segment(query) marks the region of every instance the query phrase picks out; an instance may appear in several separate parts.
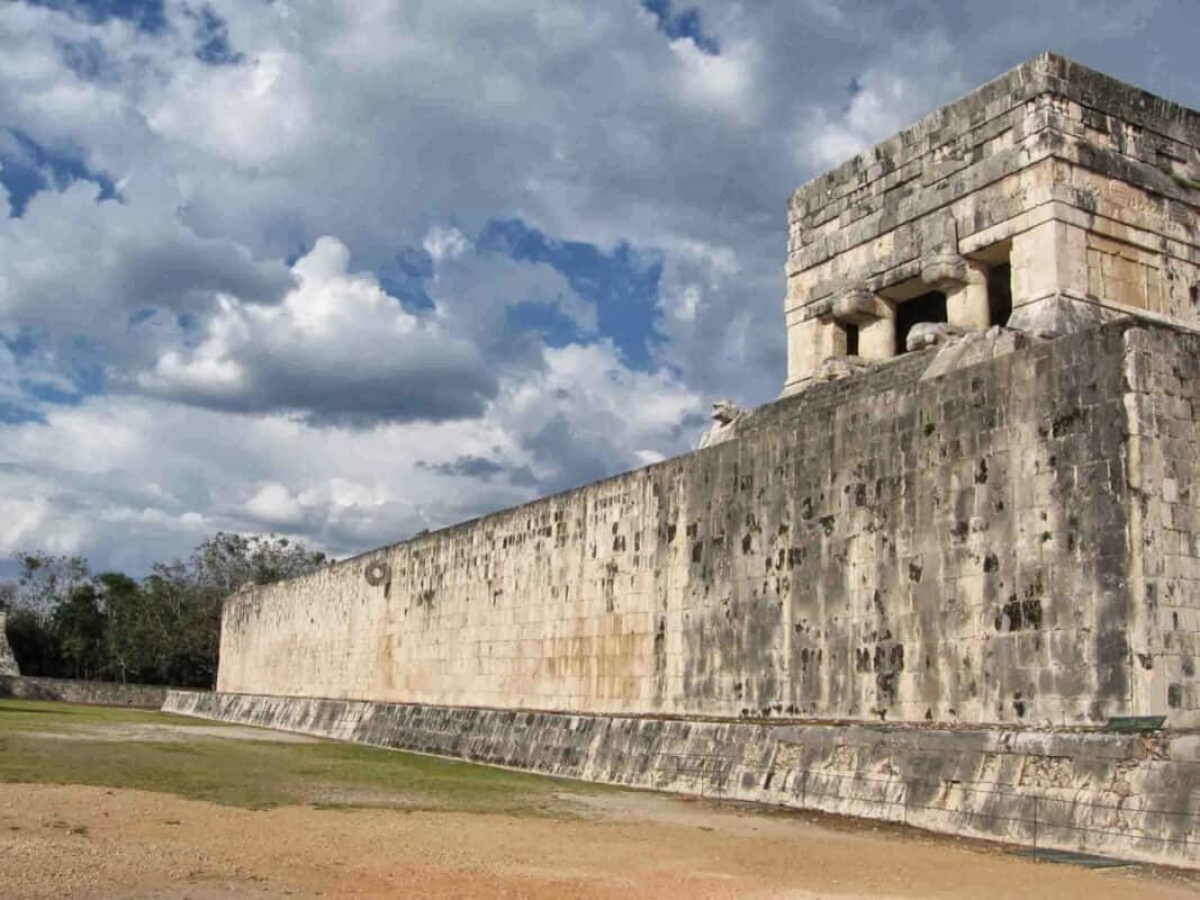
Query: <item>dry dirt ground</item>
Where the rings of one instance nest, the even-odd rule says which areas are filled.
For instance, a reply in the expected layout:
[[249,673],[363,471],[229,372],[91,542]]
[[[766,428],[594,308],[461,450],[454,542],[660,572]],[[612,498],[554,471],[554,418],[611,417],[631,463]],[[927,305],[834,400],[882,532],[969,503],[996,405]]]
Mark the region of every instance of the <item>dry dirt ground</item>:
[[[676,900],[711,898],[1059,898],[1087,900],[1134,897],[1157,900],[1200,897],[1200,884],[1194,876],[1139,867],[1093,871],[1014,858],[991,845],[956,841],[891,827],[776,813],[651,794],[552,787],[550,806],[533,815],[383,805],[388,796],[364,790],[360,798],[375,808],[324,808],[301,802],[256,810],[113,786],[4,783],[0,785],[0,898],[7,900],[149,900],[229,900],[233,898],[670,898]],[[113,724],[111,733],[92,722],[79,730],[110,739],[168,741],[199,733],[173,726]],[[202,741],[251,738],[256,748],[269,733],[211,728]],[[52,731],[57,746],[86,754],[91,746],[76,733],[67,745]],[[4,723],[0,719],[0,767],[4,766]],[[281,753],[307,752],[311,748],[279,745]]]
[[150,898],[204,900],[295,897],[564,898],[939,898],[1195,898],[1195,888],[1164,874],[1120,869],[1103,873],[1015,859],[980,847],[959,847],[948,841],[824,827],[789,818],[708,807],[668,798],[615,795],[600,802],[591,820],[569,821],[384,809],[338,810],[291,807],[263,811],[241,810],[145,792],[73,786],[0,785],[0,895],[15,900],[78,898]]

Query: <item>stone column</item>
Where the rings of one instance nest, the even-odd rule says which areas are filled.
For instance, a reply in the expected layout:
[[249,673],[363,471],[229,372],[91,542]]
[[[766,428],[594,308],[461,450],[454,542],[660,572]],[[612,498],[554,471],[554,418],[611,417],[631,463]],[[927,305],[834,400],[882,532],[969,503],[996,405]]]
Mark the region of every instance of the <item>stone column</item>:
[[[858,355],[860,359],[879,360],[892,359],[896,354],[895,327],[893,323],[895,312],[890,304],[862,283],[835,295],[826,315],[835,325],[834,331],[839,332],[847,325],[858,326]],[[831,355],[845,355],[846,346],[838,346],[840,352]]]
[[842,325],[856,325],[859,329],[859,357],[871,360],[886,360],[896,355],[895,336],[893,321],[894,313],[892,306],[862,284],[839,293],[833,300],[829,315],[833,321]]
[[960,281],[946,287],[947,320],[950,325],[957,326],[969,331],[984,330],[991,326],[988,296],[987,271],[985,265],[969,260],[964,260]]
[[890,315],[860,326],[859,342],[860,356],[870,360],[884,360],[893,358],[897,354],[894,316]]
[[811,380],[822,362],[838,353],[838,338],[837,329],[833,323],[816,317],[800,320],[797,312],[796,319],[788,322],[788,376],[782,393],[786,395],[800,389]]

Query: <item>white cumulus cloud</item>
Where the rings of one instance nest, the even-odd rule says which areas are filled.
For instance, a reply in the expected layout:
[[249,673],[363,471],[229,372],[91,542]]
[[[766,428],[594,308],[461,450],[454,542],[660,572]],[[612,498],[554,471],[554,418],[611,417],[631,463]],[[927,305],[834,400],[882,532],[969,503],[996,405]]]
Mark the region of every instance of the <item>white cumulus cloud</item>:
[[323,237],[292,267],[298,285],[277,305],[248,304],[228,295],[221,297],[218,311],[209,319],[205,333],[195,346],[166,350],[150,370],[137,375],[137,385],[149,393],[219,409],[242,411],[291,410],[334,421],[456,417],[481,414],[485,401],[496,392],[496,381],[473,343],[448,331],[436,317],[410,314],[370,274],[350,272],[350,250],[336,238]]

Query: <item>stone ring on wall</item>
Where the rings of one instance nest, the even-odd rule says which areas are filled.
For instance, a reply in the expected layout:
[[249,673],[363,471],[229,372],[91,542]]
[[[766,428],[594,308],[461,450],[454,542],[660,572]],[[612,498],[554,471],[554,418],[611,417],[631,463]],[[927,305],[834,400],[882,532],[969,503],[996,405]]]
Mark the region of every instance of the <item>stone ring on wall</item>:
[[376,561],[367,565],[364,572],[365,578],[368,583],[373,586],[379,586],[384,584],[390,580],[391,571],[390,567],[386,562]]

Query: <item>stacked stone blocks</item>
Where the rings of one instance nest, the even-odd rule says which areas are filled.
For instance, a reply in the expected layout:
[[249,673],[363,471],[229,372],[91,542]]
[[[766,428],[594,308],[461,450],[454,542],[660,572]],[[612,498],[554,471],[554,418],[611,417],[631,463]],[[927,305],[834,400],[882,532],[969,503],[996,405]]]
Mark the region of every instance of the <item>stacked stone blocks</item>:
[[[788,392],[800,389],[819,376],[821,363],[847,353],[845,327],[856,326],[861,332],[859,355],[873,361],[889,359],[906,348],[896,344],[895,319],[906,300],[933,290],[945,292],[948,323],[970,330],[997,324],[1059,333],[1129,312],[1180,324],[1199,325],[1200,240],[1195,229],[1200,200],[1200,115],[1048,53],[1008,73],[797,190],[790,203],[786,311],[789,345]],[[1010,267],[1011,315],[989,309],[987,274],[1001,265]]]
[[759,722],[643,718],[241,695],[171,692],[164,708],[171,712],[268,727],[595,782],[880,819],[941,832],[1192,867],[1200,863],[1195,799],[1200,793],[1195,735],[1123,735],[1029,729],[952,729],[904,726],[827,724],[775,725]]
[[[1146,401],[1128,375],[1151,363],[1188,373],[1197,338],[1161,327],[1117,323],[942,371],[954,347],[913,354],[861,377],[816,387],[747,415],[735,441],[336,564],[308,577],[235,595],[225,607],[219,687],[226,691],[591,712],[988,723],[1099,724],[1115,715],[1166,714],[1178,725],[1196,722],[1194,666],[1186,663],[1191,591],[1173,574],[1193,564],[1181,495],[1190,501],[1190,463],[1172,462],[1173,488],[1144,462],[1171,449],[1146,431],[1163,413],[1138,413]],[[1180,376],[1177,397],[1153,392],[1154,403],[1187,418],[1163,422],[1162,433],[1181,444],[1191,439],[1193,387]],[[1146,590],[1181,616],[1150,615]],[[1140,511],[1147,478],[1164,501]],[[366,569],[374,564],[388,576],[372,585]]]

